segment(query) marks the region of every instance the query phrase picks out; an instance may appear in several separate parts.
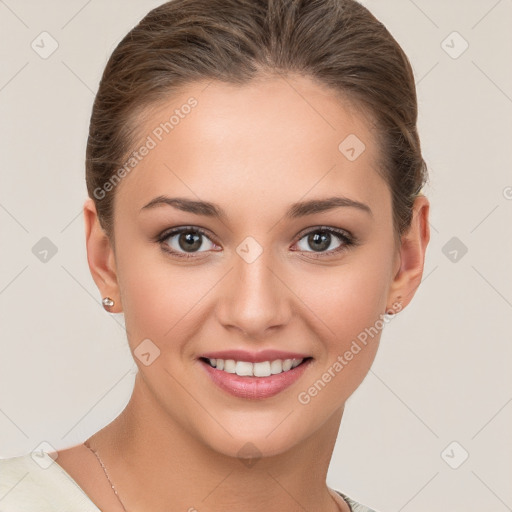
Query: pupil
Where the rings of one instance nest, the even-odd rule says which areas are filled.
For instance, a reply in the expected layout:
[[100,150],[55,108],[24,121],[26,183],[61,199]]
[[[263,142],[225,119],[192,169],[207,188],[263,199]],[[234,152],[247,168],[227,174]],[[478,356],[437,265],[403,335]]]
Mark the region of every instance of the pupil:
[[192,249],[192,250],[201,248],[201,242],[200,237],[202,236],[198,234],[194,234],[194,232],[188,232],[186,233],[182,233],[179,239],[179,244],[181,249],[185,250]]
[[316,251],[320,251],[328,249],[330,242],[330,233],[323,232],[320,234],[316,233],[309,236],[308,241],[313,249]]

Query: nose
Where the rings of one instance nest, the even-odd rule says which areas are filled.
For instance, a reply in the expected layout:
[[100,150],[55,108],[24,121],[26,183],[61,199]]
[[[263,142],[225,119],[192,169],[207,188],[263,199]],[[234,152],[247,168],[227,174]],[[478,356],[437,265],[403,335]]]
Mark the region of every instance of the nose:
[[222,298],[218,303],[217,313],[220,323],[227,329],[240,331],[246,338],[262,340],[277,329],[282,329],[289,321],[292,309],[291,302],[293,295],[290,290],[283,282],[283,278],[280,274],[279,267],[269,251],[264,250],[254,261],[250,262],[241,257],[236,252],[233,256],[233,269],[224,281],[221,294]]

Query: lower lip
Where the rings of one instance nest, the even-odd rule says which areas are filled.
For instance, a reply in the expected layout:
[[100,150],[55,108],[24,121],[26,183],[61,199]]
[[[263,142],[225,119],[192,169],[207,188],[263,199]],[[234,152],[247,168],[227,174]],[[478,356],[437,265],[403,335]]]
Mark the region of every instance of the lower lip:
[[199,359],[199,361],[215,384],[225,391],[236,397],[248,399],[260,399],[269,398],[278,394],[290,386],[297,381],[311,363],[312,359],[308,359],[296,367],[288,371],[266,377],[258,377],[240,376],[214,368],[204,361]]

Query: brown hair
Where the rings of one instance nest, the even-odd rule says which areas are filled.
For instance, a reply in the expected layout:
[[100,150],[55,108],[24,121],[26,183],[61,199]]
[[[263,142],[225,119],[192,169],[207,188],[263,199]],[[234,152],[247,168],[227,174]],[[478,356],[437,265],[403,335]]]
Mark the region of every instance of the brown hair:
[[103,74],[93,107],[86,153],[86,181],[89,196],[94,199],[101,225],[113,242],[113,205],[115,187],[105,187],[130,153],[137,138],[137,121],[147,110],[195,81],[212,80],[242,85],[250,80],[275,73],[297,73],[311,78],[351,99],[352,104],[371,114],[375,122],[381,157],[378,169],[391,190],[393,210],[393,226],[396,240],[410,226],[413,202],[427,180],[427,167],[422,157],[417,128],[417,99],[413,72],[407,56],[385,27],[363,6],[353,0],[172,0],[150,11],[120,42],[110,57]]

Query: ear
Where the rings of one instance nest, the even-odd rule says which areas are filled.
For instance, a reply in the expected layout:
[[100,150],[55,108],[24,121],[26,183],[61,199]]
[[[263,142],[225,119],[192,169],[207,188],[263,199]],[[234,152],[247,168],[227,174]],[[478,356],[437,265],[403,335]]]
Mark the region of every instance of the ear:
[[122,307],[115,263],[115,257],[114,250],[109,239],[100,224],[94,202],[91,198],[87,198],[83,207],[88,265],[92,276],[101,294],[101,297],[109,297],[114,300],[114,306],[109,307],[108,311],[112,313],[117,313],[122,311]]
[[387,311],[393,311],[397,312],[397,307],[390,307],[389,304],[398,303],[402,303],[398,311],[406,307],[412,299],[421,282],[423,271],[426,249],[430,239],[429,214],[429,209],[430,205],[428,200],[425,196],[421,195],[416,198],[413,207],[413,214],[410,227],[407,232],[402,235],[400,244],[397,270],[389,291]]

